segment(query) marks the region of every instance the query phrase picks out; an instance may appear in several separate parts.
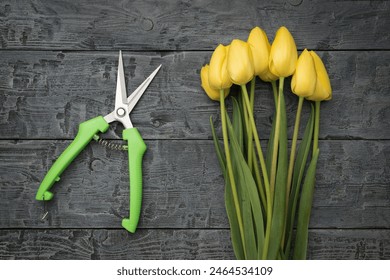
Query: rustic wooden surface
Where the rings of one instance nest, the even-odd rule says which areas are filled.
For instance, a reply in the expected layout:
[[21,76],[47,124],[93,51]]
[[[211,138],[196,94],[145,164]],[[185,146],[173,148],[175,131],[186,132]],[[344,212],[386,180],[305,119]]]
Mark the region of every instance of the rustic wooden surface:
[[[2,186],[1,193],[4,199],[0,205],[0,228],[17,228],[21,227],[36,228],[116,228],[120,226],[121,218],[128,214],[128,176],[127,153],[108,150],[93,142],[87,148],[63,174],[61,181],[54,186],[55,197],[47,204],[50,215],[44,223],[39,218],[42,213],[42,203],[32,199],[42,178],[58,156],[71,141],[37,140],[8,141],[3,139],[0,143],[0,165]],[[228,224],[225,214],[223,196],[223,180],[215,158],[212,140],[149,140],[144,162],[144,194],[143,213],[140,228],[188,228],[192,229],[227,228]],[[387,228],[390,220],[390,213],[388,209],[390,172],[388,163],[390,150],[390,141],[363,141],[325,140],[320,142],[322,152],[318,165],[326,168],[317,174],[317,184],[311,226],[315,228]]]
[[[233,259],[223,199],[223,181],[214,152],[208,119],[211,114],[220,133],[218,104],[209,100],[200,87],[199,68],[208,61],[212,51],[218,43],[227,43],[234,38],[245,39],[250,29],[257,25],[263,27],[271,38],[280,25],[286,25],[294,35],[299,49],[307,48],[317,50],[328,68],[334,92],[333,100],[322,105],[320,156],[312,216],[308,256],[312,259],[390,259],[390,52],[389,45],[390,7],[387,1],[316,1],[300,0],[254,1],[96,1],[2,0],[0,7],[0,259]],[[54,188],[55,198],[46,205],[50,213],[47,220],[41,222],[42,204],[33,199],[41,181],[53,162],[76,135],[78,123],[95,116],[108,113],[114,106],[118,49],[124,50],[124,65],[128,88],[130,92],[161,63],[163,67],[132,114],[133,123],[138,127],[148,146],[144,161],[144,197],[140,227],[136,234],[129,234],[119,226],[128,209],[128,170],[126,153],[108,150],[93,142],[80,155],[63,174]],[[271,125],[273,103],[269,85],[258,83],[255,109],[258,126],[262,139],[266,139]],[[122,125],[113,125],[104,137],[120,143]],[[297,101],[286,88],[288,116],[294,116]],[[306,105],[302,119],[307,120],[308,109]],[[290,117],[289,130],[291,134],[292,122]]]
[[[233,259],[234,255],[230,243],[229,230],[225,229],[193,230],[174,230],[170,229],[152,230],[140,229],[137,234],[133,235],[123,230],[91,229],[65,229],[43,230],[14,230],[0,230],[0,248],[3,258],[12,259]],[[308,257],[318,259],[327,259],[331,257],[335,259],[390,259],[388,230],[328,230],[312,229],[309,234],[309,242]]]

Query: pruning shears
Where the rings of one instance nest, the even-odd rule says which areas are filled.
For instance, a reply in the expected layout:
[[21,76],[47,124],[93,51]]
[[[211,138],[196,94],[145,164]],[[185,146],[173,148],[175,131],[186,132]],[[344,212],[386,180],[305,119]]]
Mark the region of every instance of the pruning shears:
[[[128,98],[127,96],[122,58],[122,54],[120,50],[119,55],[116,91],[115,98],[115,110],[104,116],[99,116],[81,123],[78,130],[76,137],[54,163],[44,178],[40,186],[36,195],[36,200],[43,201],[48,201],[53,198],[53,194],[50,190],[54,183],[60,181],[60,176],[63,172],[92,139],[97,140],[99,139],[98,133],[103,133],[107,131],[110,123],[117,121],[122,123],[124,128],[122,136],[123,140],[127,140],[127,146],[129,163],[130,183],[130,208],[129,218],[122,219],[122,226],[131,233],[134,233],[138,224],[141,210],[142,198],[142,159],[147,147],[142,138],[138,130],[133,126],[129,115],[161,67],[161,64]],[[107,143],[104,139],[103,143]]]

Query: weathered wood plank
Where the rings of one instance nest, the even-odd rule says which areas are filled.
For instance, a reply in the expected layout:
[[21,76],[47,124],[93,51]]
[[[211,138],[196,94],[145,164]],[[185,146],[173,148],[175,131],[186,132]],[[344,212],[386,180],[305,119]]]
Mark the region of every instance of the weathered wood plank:
[[330,259],[353,259],[362,260],[367,259],[386,260],[390,259],[390,230],[310,230],[309,233],[308,259],[321,259],[325,260]]
[[[114,108],[114,93],[116,82],[117,52],[45,52],[3,51],[0,58],[0,139],[74,139],[79,123],[99,114],[106,114]],[[210,101],[200,87],[199,73],[201,66],[209,60],[211,52],[184,52],[180,53],[123,53],[129,93],[161,63],[163,67],[140,101],[131,116],[134,123],[140,130],[145,139],[210,139],[209,115],[218,116],[218,103]],[[390,139],[390,86],[388,82],[390,75],[390,52],[320,52],[329,70],[334,93],[333,100],[322,105],[322,113],[320,137],[328,139]],[[256,103],[256,116],[261,138],[268,138],[273,112],[272,96],[270,86],[259,82]],[[286,91],[290,136],[296,109],[296,97],[289,92],[289,81],[286,82]],[[112,130],[108,137],[120,138],[122,127]],[[303,119],[307,119],[309,105],[306,104]],[[220,122],[218,118],[214,123],[219,127]]]
[[[43,203],[34,200],[38,186],[52,163],[70,142],[66,141],[7,141],[1,140],[0,148],[0,228],[120,228],[121,219],[128,215],[129,185],[127,158],[127,153],[108,150],[95,143],[91,143],[69,167],[53,189],[55,196],[47,205],[49,213],[47,221],[41,221]],[[228,228],[223,199],[223,181],[216,158],[212,141],[208,140],[187,141],[167,140],[147,141],[148,149],[144,159],[144,193],[142,214],[140,228]],[[390,228],[390,141],[347,141],[327,140],[319,142],[321,153],[318,165],[317,180],[311,223],[311,228]]]
[[280,25],[286,25],[292,32],[296,39],[298,47],[314,49],[389,49],[388,27],[390,20],[390,9],[387,1],[298,1],[287,1],[283,0],[269,1],[186,1],[108,1],[100,0],[92,2],[85,0],[74,1],[70,0],[62,1],[3,0],[0,6],[0,48],[5,49],[37,49],[74,50],[85,49],[89,50],[118,49],[145,50],[209,50],[219,43],[226,43],[235,38],[246,39],[250,29],[257,25],[265,29],[271,38]]
[[[134,234],[130,234],[123,230],[98,230],[69,229],[65,230],[0,230],[0,259],[234,259],[228,230],[139,230]],[[383,260],[390,259],[390,230],[310,230],[309,235],[308,259],[376,259]]]

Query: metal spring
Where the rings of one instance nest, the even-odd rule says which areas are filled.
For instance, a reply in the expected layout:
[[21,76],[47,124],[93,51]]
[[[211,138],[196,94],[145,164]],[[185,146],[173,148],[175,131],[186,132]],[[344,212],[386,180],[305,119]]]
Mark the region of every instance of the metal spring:
[[123,151],[127,151],[129,146],[116,144],[110,141],[103,139],[96,135],[94,135],[93,139],[99,143],[97,144],[99,144],[109,149],[114,150]]

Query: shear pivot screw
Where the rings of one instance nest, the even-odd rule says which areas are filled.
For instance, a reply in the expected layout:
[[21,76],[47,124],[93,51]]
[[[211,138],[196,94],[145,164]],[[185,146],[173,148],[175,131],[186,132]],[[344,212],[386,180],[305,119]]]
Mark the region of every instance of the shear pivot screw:
[[117,111],[117,115],[121,117],[123,117],[125,114],[126,113],[124,109],[122,108],[118,108]]

